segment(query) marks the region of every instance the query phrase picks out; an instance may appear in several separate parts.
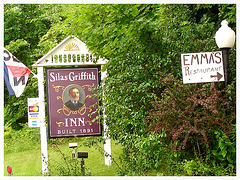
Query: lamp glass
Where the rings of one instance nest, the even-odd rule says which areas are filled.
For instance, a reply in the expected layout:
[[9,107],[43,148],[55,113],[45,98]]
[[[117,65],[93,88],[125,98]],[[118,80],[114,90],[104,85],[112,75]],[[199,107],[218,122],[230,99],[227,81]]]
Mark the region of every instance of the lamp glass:
[[220,49],[225,48],[232,48],[234,46],[235,40],[235,32],[228,26],[228,22],[225,20],[224,19],[221,23],[221,27],[219,29],[216,33],[215,36],[215,40],[217,45]]

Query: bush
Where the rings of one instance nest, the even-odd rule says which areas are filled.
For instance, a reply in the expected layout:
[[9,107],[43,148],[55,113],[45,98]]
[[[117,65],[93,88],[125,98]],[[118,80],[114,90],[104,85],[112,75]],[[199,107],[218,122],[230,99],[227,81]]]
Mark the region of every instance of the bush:
[[[209,148],[210,144],[209,140],[207,136],[214,132],[221,127],[222,131],[228,136],[228,134],[231,130],[231,123],[235,121],[235,113],[231,112],[235,110],[235,102],[229,101],[224,90],[217,90],[214,83],[210,87],[205,87],[202,85],[184,85],[170,76],[161,80],[162,82],[167,87],[162,94],[162,99],[158,101],[152,102],[154,109],[149,114],[145,121],[149,124],[149,131],[158,133],[163,129],[166,131],[167,135],[175,144],[174,149],[185,149],[191,136],[196,137],[200,135],[201,139],[197,139],[202,142],[199,145]],[[196,140],[190,143],[196,143]]]
[[212,151],[213,158],[212,163],[213,165],[220,164],[225,167],[235,167],[236,165],[236,127],[234,124],[233,129],[233,130],[229,136],[228,136],[224,133],[221,131],[215,131],[216,140],[214,143],[214,147]]
[[121,167],[119,170],[119,174],[122,175],[135,175],[133,176],[146,175],[152,172],[151,171],[165,167],[167,163],[168,165],[170,150],[161,142],[163,141],[159,141],[160,138],[164,138],[166,134],[164,132],[161,134],[150,133],[149,136],[143,136],[135,135],[132,140],[131,144],[130,142],[128,148],[123,148],[123,153],[120,158],[121,158]]
[[[202,160],[206,160],[207,164],[212,162],[212,167],[220,166],[223,168],[230,168],[231,173],[236,171],[236,144],[235,113],[236,105],[234,90],[227,94],[225,89],[221,90],[218,90],[215,83],[212,83],[210,87],[208,84],[202,84],[184,85],[180,82],[171,76],[161,79],[161,81],[166,88],[162,94],[162,100],[152,102],[154,108],[150,112],[145,121],[149,126],[149,133],[161,133],[163,129],[166,133],[166,138],[160,140],[166,144],[173,143],[173,150],[180,152],[181,155],[179,161],[183,160],[188,162],[182,166],[190,170],[186,174],[191,175],[195,168],[199,171],[199,165],[194,160],[196,157]],[[207,173],[201,172],[199,173],[203,175]],[[194,175],[199,175],[198,173],[194,172]],[[215,174],[211,172],[206,174]]]
[[236,171],[235,171],[233,166],[231,166],[231,165],[225,168],[222,167],[224,166],[218,165],[214,165],[214,166],[210,163],[205,162],[196,157],[195,159],[191,160],[185,160],[179,163],[178,164],[176,167],[175,175],[190,176],[234,176],[236,175]]

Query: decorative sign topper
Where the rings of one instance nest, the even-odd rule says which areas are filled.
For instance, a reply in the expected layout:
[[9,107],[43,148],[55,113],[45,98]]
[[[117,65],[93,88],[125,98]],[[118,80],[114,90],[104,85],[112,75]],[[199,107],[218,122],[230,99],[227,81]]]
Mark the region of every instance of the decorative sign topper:
[[59,68],[55,69],[46,69],[47,79],[48,110],[49,128],[49,133],[50,137],[61,137],[78,136],[101,135],[101,128],[99,119],[93,122],[93,119],[99,114],[94,113],[98,106],[98,100],[96,96],[93,100],[93,90],[98,84],[98,68],[66,68],[64,69]]
[[181,54],[182,73],[183,77],[183,82],[184,84],[189,83],[194,83],[213,82],[224,81],[224,71],[223,64],[222,51],[219,51],[215,52],[209,52],[195,53],[191,53]]

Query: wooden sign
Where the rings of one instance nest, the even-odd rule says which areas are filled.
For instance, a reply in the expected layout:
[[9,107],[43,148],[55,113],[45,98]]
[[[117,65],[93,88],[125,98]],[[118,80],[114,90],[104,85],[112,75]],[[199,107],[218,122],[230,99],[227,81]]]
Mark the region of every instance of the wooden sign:
[[93,121],[93,119],[99,114],[94,113],[98,107],[98,101],[97,97],[92,97],[96,92],[93,93],[93,88],[96,88],[98,85],[98,68],[57,68],[53,69],[46,69],[47,83],[48,110],[49,130],[49,137],[58,137],[81,136],[101,135],[101,126],[99,120]]
[[215,52],[211,52],[193,53],[189,53],[181,54],[182,73],[183,77],[183,83],[185,84],[190,83],[194,83],[213,82],[224,81],[224,71],[223,64],[222,51],[219,51]]

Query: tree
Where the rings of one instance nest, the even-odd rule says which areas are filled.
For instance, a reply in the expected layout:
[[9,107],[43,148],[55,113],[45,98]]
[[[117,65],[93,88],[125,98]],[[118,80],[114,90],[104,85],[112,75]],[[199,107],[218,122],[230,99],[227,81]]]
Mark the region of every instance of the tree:
[[[157,147],[156,139],[149,135],[148,131],[148,127],[152,123],[144,121],[149,112],[153,107],[151,102],[162,99],[164,90],[168,87],[158,80],[162,76],[170,74],[181,81],[181,73],[180,54],[188,52],[205,52],[218,50],[215,43],[214,37],[215,33],[219,27],[222,17],[226,17],[226,14],[231,14],[229,20],[234,28],[236,20],[234,15],[235,13],[235,5],[146,5],[130,5],[87,5],[82,7],[79,17],[71,21],[71,25],[68,31],[75,33],[84,41],[93,52],[106,58],[110,61],[105,67],[108,72],[108,76],[105,82],[104,92],[109,95],[104,100],[106,105],[107,119],[107,123],[111,131],[110,135],[124,146],[125,157],[124,162],[128,164],[127,169],[129,174],[134,173],[138,175],[145,173],[152,168],[161,166],[164,162],[158,161],[162,154],[156,149],[151,149],[150,145],[146,146],[147,142],[155,142]],[[233,49],[232,57],[233,61],[232,85],[234,86],[234,77],[235,49]],[[210,84],[199,84],[199,89],[201,86],[210,88]],[[219,83],[216,88],[223,89],[223,84]],[[70,22],[67,18],[65,22]],[[147,163],[144,159],[149,159]],[[150,156],[146,157],[146,153]]]
[[[6,4],[4,7],[4,44],[7,49],[23,63],[29,68],[32,69],[31,66],[36,60],[38,58],[42,55],[38,49],[38,44],[41,37],[46,33],[52,25],[52,23],[59,21],[60,17],[58,13],[56,13],[56,6],[50,5],[26,4]],[[16,97],[7,97],[8,92],[5,86],[4,92],[5,96],[4,97],[4,120],[5,124],[12,124],[12,127],[19,128],[19,123],[26,122],[27,116],[27,97],[37,97],[37,79],[30,76],[28,83],[26,87],[23,95],[16,100]],[[53,12],[51,15],[49,11]],[[32,71],[35,72],[35,70]]]

